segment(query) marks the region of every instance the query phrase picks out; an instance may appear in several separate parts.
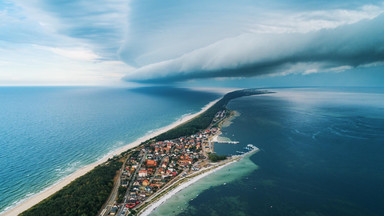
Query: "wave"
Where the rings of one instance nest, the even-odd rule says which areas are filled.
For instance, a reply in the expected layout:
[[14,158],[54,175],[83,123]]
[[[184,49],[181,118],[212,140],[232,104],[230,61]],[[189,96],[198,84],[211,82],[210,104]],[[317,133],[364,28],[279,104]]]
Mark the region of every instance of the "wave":
[[[138,139],[132,138],[132,140],[126,142],[122,141],[116,141],[113,145],[109,147],[109,151],[96,158],[88,158],[88,160],[71,162],[64,167],[66,168],[57,168],[53,171],[57,173],[55,176],[60,178],[58,180],[54,180],[54,182],[43,186],[39,189],[34,192],[30,193],[28,197],[23,195],[24,197],[16,201],[2,209],[1,214],[19,205],[32,197],[42,194],[48,190],[55,187],[66,179],[72,174],[82,169],[95,164],[99,164],[114,154],[117,154],[117,152],[122,152],[122,149],[129,149],[130,145],[135,143],[139,143],[146,140],[152,135],[159,132],[172,125],[173,126],[178,123],[184,120],[192,114],[188,113],[184,114],[180,117],[174,122],[169,125],[167,121],[163,121],[163,124],[167,124],[167,125],[145,132],[143,136],[136,138]],[[215,103],[218,100],[216,100],[206,105],[200,110],[204,110]]]

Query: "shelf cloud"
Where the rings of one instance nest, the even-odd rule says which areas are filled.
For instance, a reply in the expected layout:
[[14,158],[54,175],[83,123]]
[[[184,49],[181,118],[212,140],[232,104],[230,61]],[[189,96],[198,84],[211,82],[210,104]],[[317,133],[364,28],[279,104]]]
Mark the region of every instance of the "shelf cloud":
[[35,79],[47,84],[51,81],[70,84],[79,79],[83,83],[116,83],[127,85],[125,81],[140,83],[173,83],[201,79],[242,78],[262,76],[283,76],[289,74],[309,74],[327,72],[351,71],[356,68],[378,66],[382,68],[384,36],[383,29],[384,0],[347,0],[333,1],[303,0],[261,0],[257,1],[209,0],[184,1],[180,0],[112,0],[106,1],[68,0],[64,1],[50,0],[0,1],[0,62],[4,76],[0,76],[0,84],[12,82],[34,84]]
[[384,16],[380,15],[372,19],[366,19],[352,24],[342,25],[335,28],[317,30],[304,33],[247,33],[219,41],[204,47],[184,54],[179,57],[147,65],[134,70],[124,77],[124,80],[145,83],[172,82],[203,78],[248,77],[264,75],[281,75],[293,73],[301,73],[305,74],[332,71],[341,71],[356,67],[380,64],[384,61]]

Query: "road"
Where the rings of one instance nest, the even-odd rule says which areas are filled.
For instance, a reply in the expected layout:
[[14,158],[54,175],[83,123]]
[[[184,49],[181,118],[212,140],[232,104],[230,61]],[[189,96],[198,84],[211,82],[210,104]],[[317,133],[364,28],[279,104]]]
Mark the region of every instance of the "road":
[[109,197],[107,202],[103,205],[102,209],[103,209],[99,215],[100,216],[107,216],[114,205],[118,195],[118,189],[120,185],[121,181],[121,176],[127,160],[125,160],[125,161],[120,170],[119,169],[119,173],[118,177],[114,183],[114,188],[113,188],[111,193]]
[[129,211],[126,211],[125,214],[122,213],[124,208],[127,203],[128,200],[127,199],[130,192],[130,188],[131,188],[134,182],[135,181],[131,181],[137,178],[135,177],[137,176],[140,169],[142,165],[145,160],[147,153],[146,149],[143,156],[140,162],[136,170],[135,171],[134,175],[131,176],[131,179],[127,187],[127,191],[125,196],[124,198],[124,202],[120,207],[116,215],[119,216],[123,216],[129,213]]
[[165,157],[164,156],[161,160],[161,162],[159,164],[158,169],[157,167],[154,174],[150,179],[150,183],[154,182],[153,181],[153,180],[158,173],[161,166],[164,161]]

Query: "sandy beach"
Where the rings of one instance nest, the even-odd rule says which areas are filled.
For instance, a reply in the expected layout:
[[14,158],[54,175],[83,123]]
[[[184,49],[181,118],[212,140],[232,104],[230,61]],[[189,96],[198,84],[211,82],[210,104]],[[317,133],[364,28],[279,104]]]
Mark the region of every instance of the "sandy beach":
[[204,107],[197,113],[186,116],[167,126],[159,129],[150,134],[140,138],[133,142],[125,146],[118,149],[112,153],[106,156],[102,159],[96,162],[86,166],[78,170],[67,177],[61,180],[52,186],[41,192],[25,200],[15,207],[1,214],[1,215],[14,216],[19,214],[37,204],[55,193],[76,179],[82,176],[110,158],[123,152],[135,147],[139,145],[143,142],[161,134],[186,122],[204,112],[221,99],[216,100],[211,102]]
[[[179,192],[188,187],[194,183],[205,177],[237,161],[232,161],[206,172],[193,178],[186,182],[181,184],[174,189],[172,190],[155,202],[150,204],[141,214],[138,215],[142,216],[148,216],[153,211],[167,200]],[[203,171],[205,170],[200,170]]]
[[[151,214],[152,212],[166,201],[179,192],[186,188],[190,186],[194,183],[207,176],[218,171],[219,170],[232,164],[242,159],[248,155],[250,155],[255,152],[259,151],[259,150],[256,146],[256,148],[240,156],[238,156],[231,161],[217,167],[213,169],[202,174],[200,174],[194,177],[188,181],[184,183],[181,184],[163,196],[158,200],[157,201],[152,203],[147,207],[145,209],[142,213],[138,214],[141,216],[147,216]],[[203,171],[210,168],[206,168],[199,171],[200,172],[205,172]],[[197,173],[192,173],[193,176]]]

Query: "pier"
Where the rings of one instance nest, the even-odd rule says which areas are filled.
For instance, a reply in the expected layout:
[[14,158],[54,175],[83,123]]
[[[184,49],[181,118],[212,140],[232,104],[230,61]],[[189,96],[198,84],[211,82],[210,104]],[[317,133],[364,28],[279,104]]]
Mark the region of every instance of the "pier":
[[221,143],[233,144],[237,144],[240,142],[238,141],[222,141],[216,140],[212,142]]

